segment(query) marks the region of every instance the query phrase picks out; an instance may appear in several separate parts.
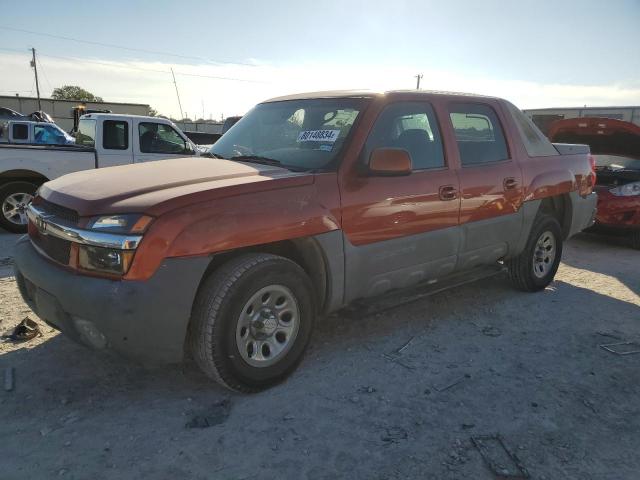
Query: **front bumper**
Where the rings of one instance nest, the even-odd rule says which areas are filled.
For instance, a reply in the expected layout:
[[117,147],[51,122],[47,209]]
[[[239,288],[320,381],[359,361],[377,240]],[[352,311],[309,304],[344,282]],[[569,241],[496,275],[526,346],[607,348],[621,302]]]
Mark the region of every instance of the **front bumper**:
[[20,239],[15,248],[14,262],[17,281],[23,298],[40,318],[61,331],[74,340],[95,349],[112,350],[143,363],[173,363],[181,361],[184,355],[184,344],[192,306],[199,284],[209,263],[209,257],[194,257],[166,259],[153,277],[146,281],[113,280],[79,275],[50,261],[37,252],[26,235]]

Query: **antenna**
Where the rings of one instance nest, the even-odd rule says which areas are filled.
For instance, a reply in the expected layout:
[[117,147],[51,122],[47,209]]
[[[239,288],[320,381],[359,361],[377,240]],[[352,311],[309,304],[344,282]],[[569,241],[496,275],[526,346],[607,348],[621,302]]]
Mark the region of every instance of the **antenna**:
[[413,77],[417,79],[417,83],[416,88],[418,91],[420,88],[420,82],[423,77],[423,74],[418,74]]
[[41,103],[39,87],[38,76],[36,60],[36,52],[35,48],[31,48],[32,52],[32,59],[30,64],[34,69],[35,77],[35,81],[37,93],[38,105],[38,110],[42,110]]
[[185,117],[183,113],[180,99],[177,84],[175,78],[175,76],[172,68],[170,69],[172,74],[172,75],[177,97],[179,105],[181,117],[181,119],[184,119]]

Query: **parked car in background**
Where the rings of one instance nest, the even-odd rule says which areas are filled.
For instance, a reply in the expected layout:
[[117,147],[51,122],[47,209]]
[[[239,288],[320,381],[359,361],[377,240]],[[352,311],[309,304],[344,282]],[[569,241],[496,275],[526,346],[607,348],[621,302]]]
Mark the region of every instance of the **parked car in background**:
[[[72,172],[118,165],[153,161],[199,154],[195,145],[170,121],[164,118],[111,114],[89,114],[83,116],[79,123],[75,144],[53,145],[36,143],[37,133],[55,125],[47,123],[37,123],[27,132],[21,127],[17,133],[9,130],[14,142],[0,145],[0,227],[13,232],[25,232],[27,227],[26,208],[38,187],[48,181]],[[28,138],[16,142],[14,133]]]
[[620,233],[628,237],[633,247],[640,250],[640,126],[627,122],[606,118],[578,118],[557,121],[550,126],[549,136],[552,141],[589,144],[596,165],[597,179],[598,209],[594,229],[603,232]]
[[0,143],[7,144],[53,145],[69,145],[75,143],[75,139],[55,124],[54,123],[13,120],[13,121],[4,122],[0,121]]
[[507,101],[491,97],[411,91],[380,94],[348,91],[301,94],[269,100],[255,107],[211,148],[208,158],[180,159],[70,174],[43,185],[28,211],[30,233],[15,246],[16,278],[23,297],[37,315],[72,338],[95,349],[110,349],[148,363],[181,361],[187,349],[207,375],[230,389],[252,393],[280,382],[297,367],[308,344],[316,319],[356,301],[420,283],[441,288],[465,281],[472,271],[507,269],[515,285],[526,292],[544,289],[553,279],[559,265],[564,240],[592,224],[595,211],[594,176],[587,145],[552,145],[523,113]]

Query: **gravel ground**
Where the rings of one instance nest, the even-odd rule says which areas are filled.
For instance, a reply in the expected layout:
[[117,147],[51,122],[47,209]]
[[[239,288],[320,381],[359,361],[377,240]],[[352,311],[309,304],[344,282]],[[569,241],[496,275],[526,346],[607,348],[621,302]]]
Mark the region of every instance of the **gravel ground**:
[[[0,343],[0,369],[15,368],[15,390],[0,393],[0,477],[4,479],[240,479],[336,479],[496,479],[471,438],[497,434],[533,479],[637,479],[640,471],[640,355],[619,356],[599,348],[599,344],[640,339],[640,254],[616,239],[583,234],[566,244],[563,262],[553,285],[537,295],[516,292],[503,274],[377,313],[335,316],[320,323],[307,358],[286,384],[253,396],[234,395],[209,382],[193,365],[149,370],[83,349],[41,323],[43,336],[25,344]],[[21,301],[9,267],[2,266],[17,236],[0,233],[0,331],[10,330],[26,315],[36,318]],[[504,475],[518,466],[493,440],[482,444]]]

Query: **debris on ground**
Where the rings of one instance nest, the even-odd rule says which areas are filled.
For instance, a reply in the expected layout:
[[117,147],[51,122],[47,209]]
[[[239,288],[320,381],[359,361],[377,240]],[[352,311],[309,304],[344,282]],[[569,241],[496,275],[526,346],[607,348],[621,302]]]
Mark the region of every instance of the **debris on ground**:
[[15,384],[15,374],[14,369],[13,367],[9,367],[5,369],[4,374],[4,387],[5,391],[10,392],[8,391],[13,391]]
[[479,452],[485,463],[489,468],[498,478],[519,479],[529,479],[529,474],[515,453],[511,452],[506,446],[502,438],[499,434],[490,435],[472,436],[471,440],[473,444]]
[[374,393],[377,391],[374,387],[368,386],[359,387],[357,391],[360,393],[367,393],[369,394]]
[[401,354],[403,350],[404,350],[409,347],[409,346],[413,341],[416,337],[414,336],[412,337],[400,347],[397,349],[396,349],[394,353],[397,354]]
[[408,432],[404,428],[396,426],[392,426],[385,429],[385,433],[383,433],[381,437],[382,441],[388,444],[397,443],[402,440],[406,440],[408,437]]
[[11,257],[0,257],[0,267],[8,266],[13,264],[13,258]]
[[192,417],[185,425],[186,428],[207,428],[224,423],[229,417],[231,409],[231,402],[228,398],[215,403],[207,409]]
[[435,390],[439,392],[445,391],[454,386],[457,385],[466,379],[471,378],[471,374],[466,374],[464,375],[444,384],[443,385],[434,387]]
[[627,355],[636,354],[640,353],[640,343],[635,341],[629,341],[627,342],[622,342],[607,344],[603,344],[599,345],[599,347],[611,353],[622,356]]
[[40,329],[38,324],[27,316],[18,324],[10,334],[6,334],[2,335],[2,339],[9,340],[15,342],[21,342],[28,341],[38,336],[42,336]]
[[502,335],[502,331],[499,328],[491,326],[487,326],[483,328],[482,329],[482,333],[487,336],[493,337],[497,337]]

